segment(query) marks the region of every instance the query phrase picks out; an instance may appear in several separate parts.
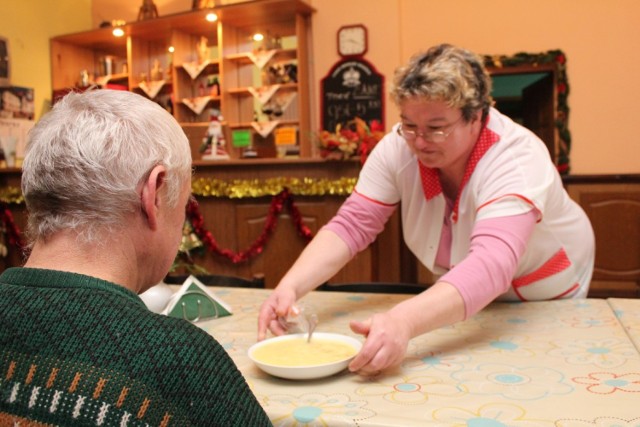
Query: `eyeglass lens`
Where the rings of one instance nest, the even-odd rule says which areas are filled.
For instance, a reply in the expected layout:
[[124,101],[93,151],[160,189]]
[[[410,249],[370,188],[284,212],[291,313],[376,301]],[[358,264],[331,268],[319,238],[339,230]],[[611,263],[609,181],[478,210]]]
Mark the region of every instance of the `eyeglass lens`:
[[406,139],[411,140],[415,140],[419,136],[427,140],[437,143],[441,143],[445,141],[448,134],[446,134],[442,131],[436,131],[429,133],[419,132],[411,130],[405,130],[401,125],[399,130],[401,135]]

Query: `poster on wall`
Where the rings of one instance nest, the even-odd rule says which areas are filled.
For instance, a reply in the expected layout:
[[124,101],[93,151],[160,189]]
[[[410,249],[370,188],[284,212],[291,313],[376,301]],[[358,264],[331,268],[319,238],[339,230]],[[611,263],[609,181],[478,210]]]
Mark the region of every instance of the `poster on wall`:
[[29,120],[0,117],[0,148],[3,152],[5,159],[6,166],[11,167],[19,167],[21,166],[28,135],[29,132],[35,124],[35,120]]
[[346,58],[336,63],[325,77],[321,80],[321,116],[322,130],[333,132],[338,125],[344,125],[357,117],[363,120],[371,127],[372,122],[379,124],[380,128],[384,130],[384,76],[377,72],[374,66],[362,58]]
[[0,36],[0,87],[5,87],[10,85],[10,68],[9,45],[8,38]]

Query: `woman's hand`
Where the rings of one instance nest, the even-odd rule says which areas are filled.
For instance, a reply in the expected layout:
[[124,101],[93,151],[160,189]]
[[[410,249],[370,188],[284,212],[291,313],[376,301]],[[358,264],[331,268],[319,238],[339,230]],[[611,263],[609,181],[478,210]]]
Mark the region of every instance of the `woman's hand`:
[[350,324],[352,331],[367,337],[361,350],[351,362],[348,370],[366,375],[374,374],[384,369],[400,364],[405,355],[410,339],[440,327],[451,324],[464,319],[465,310],[464,301],[455,287],[446,282],[437,282],[425,291],[413,297],[403,301],[385,313],[375,314],[364,322],[352,321]]
[[365,321],[351,321],[350,326],[353,332],[366,336],[365,342],[361,350],[348,366],[350,371],[365,375],[373,375],[378,373],[382,370],[399,364],[404,358],[411,337],[409,325],[402,317],[395,316],[389,312],[374,315]]
[[286,329],[278,319],[286,316],[296,300],[296,295],[295,291],[279,287],[277,287],[265,301],[262,305],[259,313],[258,322],[258,341],[264,340],[268,329],[275,335],[281,335],[286,333]]

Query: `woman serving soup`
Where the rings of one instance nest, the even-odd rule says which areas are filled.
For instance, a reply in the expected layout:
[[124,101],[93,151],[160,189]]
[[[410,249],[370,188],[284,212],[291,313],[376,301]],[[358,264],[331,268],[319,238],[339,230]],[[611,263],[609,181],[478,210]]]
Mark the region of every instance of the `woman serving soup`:
[[297,300],[331,278],[352,258],[373,241],[395,209],[400,206],[405,242],[418,259],[439,278],[434,285],[385,312],[376,314],[368,319],[350,321],[351,330],[366,337],[362,349],[349,365],[350,371],[368,374],[399,364],[403,359],[410,339],[435,329],[470,317],[495,300],[525,301],[586,297],[594,263],[594,236],[588,218],[579,206],[569,198],[545,145],[539,138],[492,107],[491,80],[480,57],[464,49],[442,43],[415,57],[395,72],[392,96],[400,111],[400,122],[378,143],[363,167],[353,194],[347,199],[333,219],[318,232],[261,307],[258,324],[258,340],[264,339],[268,329],[278,336],[286,331],[277,318],[285,315]]

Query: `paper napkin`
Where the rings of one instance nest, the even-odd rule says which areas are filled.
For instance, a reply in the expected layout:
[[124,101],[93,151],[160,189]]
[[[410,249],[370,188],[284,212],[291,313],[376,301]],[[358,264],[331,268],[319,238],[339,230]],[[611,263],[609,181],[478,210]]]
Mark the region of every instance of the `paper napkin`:
[[232,308],[229,306],[212,292],[201,282],[191,274],[185,281],[179,290],[173,296],[162,313],[172,317],[182,318],[192,322],[232,315]]

